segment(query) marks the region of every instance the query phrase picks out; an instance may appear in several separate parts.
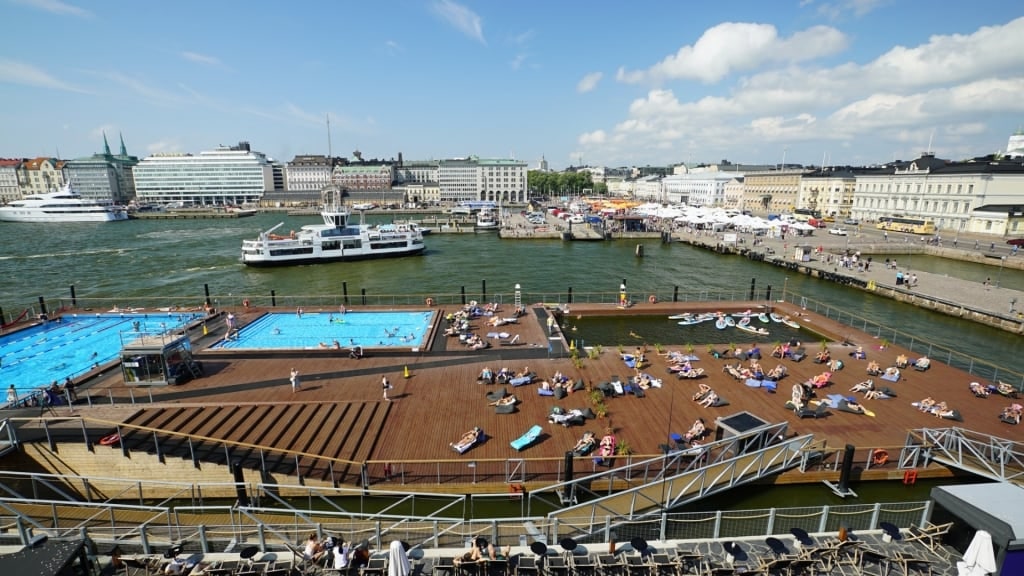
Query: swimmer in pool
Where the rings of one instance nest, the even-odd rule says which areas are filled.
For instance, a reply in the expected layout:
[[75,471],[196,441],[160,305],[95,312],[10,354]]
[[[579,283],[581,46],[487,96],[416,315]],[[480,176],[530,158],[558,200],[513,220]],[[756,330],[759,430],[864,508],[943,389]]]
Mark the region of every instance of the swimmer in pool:
[[281,332],[280,328],[275,328],[270,332],[274,335],[280,335],[281,333]]

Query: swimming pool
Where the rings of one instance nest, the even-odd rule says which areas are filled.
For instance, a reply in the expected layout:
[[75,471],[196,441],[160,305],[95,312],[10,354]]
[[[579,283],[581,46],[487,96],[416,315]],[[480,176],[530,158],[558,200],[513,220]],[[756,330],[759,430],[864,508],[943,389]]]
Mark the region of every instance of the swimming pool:
[[402,347],[420,348],[433,318],[433,312],[383,312],[351,311],[346,313],[308,312],[302,314],[273,312],[265,314],[237,332],[237,337],[229,340],[222,340],[212,347],[216,349],[310,349],[333,346],[336,341],[343,348],[361,346],[365,348]]
[[158,334],[178,329],[203,316],[195,313],[159,312],[158,313],[68,314],[42,324],[0,336],[0,380],[5,388],[13,383],[21,395],[33,389],[48,385],[55,380],[62,384],[66,377],[76,378],[97,366],[118,358],[123,344],[134,340],[133,334]]

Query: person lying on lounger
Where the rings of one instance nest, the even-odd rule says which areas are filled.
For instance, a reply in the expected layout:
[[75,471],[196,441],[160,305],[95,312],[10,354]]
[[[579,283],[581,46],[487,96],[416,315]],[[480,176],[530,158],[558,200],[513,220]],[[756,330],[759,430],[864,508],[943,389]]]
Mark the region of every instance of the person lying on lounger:
[[504,397],[500,399],[489,403],[488,406],[498,406],[513,405],[517,403],[518,401],[517,397],[513,394]]
[[479,427],[475,427],[463,434],[460,440],[456,443],[452,443],[451,446],[459,452],[463,452],[475,443],[481,439],[482,431]]
[[572,452],[579,454],[585,454],[594,449],[597,443],[596,435],[590,431],[586,431],[583,435],[577,442],[572,449]]
[[867,366],[866,370],[869,375],[876,376],[881,375],[882,371],[877,361],[870,361]]
[[850,388],[850,391],[855,392],[860,392],[867,393],[873,391],[875,388],[874,382],[871,378],[867,380],[856,384]]
[[875,389],[865,392],[864,395],[866,399],[887,399],[895,397],[893,392],[887,387],[884,387],[880,389]]
[[1022,417],[1022,406],[1019,404],[1013,404],[1006,407],[1001,411],[1000,419],[1004,422],[1012,424],[1019,424]]
[[898,355],[895,363],[896,367],[902,369],[906,368],[909,364],[908,357],[904,354]]
[[894,365],[893,367],[889,367],[885,369],[884,374],[885,377],[898,381],[900,378],[900,369]]
[[718,394],[711,389],[698,403],[699,405],[710,408],[719,400]]
[[699,386],[698,390],[692,397],[692,401],[699,401],[705,396],[712,391],[711,387],[707,384],[701,383]]
[[931,411],[934,407],[936,405],[936,401],[931,397],[927,397],[917,403],[917,407],[920,411],[927,412]]
[[604,436],[602,438],[599,444],[597,454],[601,457],[609,457],[614,455],[615,448],[617,444],[617,441],[615,436],[609,432]]
[[584,418],[583,412],[578,409],[573,409],[566,412],[558,414],[559,413],[552,413],[547,420],[554,424],[560,424],[567,428],[574,419],[580,419]]
[[862,359],[860,360],[866,359],[866,354],[864,351],[862,346],[858,346],[856,350],[850,353],[850,356],[856,359]]
[[927,370],[930,366],[930,360],[927,356],[922,356],[913,362],[914,368],[918,370]]
[[816,354],[815,363],[828,363],[831,359],[829,350],[825,349]]
[[772,380],[779,380],[784,377],[787,373],[787,369],[785,365],[779,364],[774,368],[766,375],[767,379]]
[[975,397],[984,398],[990,396],[990,391],[987,387],[983,385],[978,382],[972,382],[968,385],[970,390]]
[[703,436],[703,434],[707,431],[703,418],[698,418],[687,432],[682,436],[686,442],[690,442]]
[[1012,398],[1017,398],[1018,393],[1017,389],[1011,384],[999,381],[996,387],[996,391],[1001,395]]
[[952,415],[954,411],[950,409],[945,401],[941,401],[932,408],[931,413],[935,416],[940,418],[944,417],[948,417]]

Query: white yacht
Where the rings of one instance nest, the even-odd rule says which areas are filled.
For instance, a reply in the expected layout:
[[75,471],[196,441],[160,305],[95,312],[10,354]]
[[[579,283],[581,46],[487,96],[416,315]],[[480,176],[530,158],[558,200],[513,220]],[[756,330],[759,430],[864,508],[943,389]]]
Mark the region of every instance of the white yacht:
[[422,253],[425,247],[421,230],[415,224],[384,224],[379,226],[349,223],[350,212],[341,204],[340,193],[335,192],[321,213],[324,223],[317,225],[308,225],[286,235],[279,235],[274,233],[283,223],[277,225],[253,240],[242,240],[242,259],[245,265],[257,267],[282,266],[338,261],[371,259],[412,255]]
[[84,198],[71,190],[69,184],[59,191],[41,194],[32,194],[0,207],[0,221],[53,223],[86,222],[102,222],[128,220],[127,210],[123,207]]

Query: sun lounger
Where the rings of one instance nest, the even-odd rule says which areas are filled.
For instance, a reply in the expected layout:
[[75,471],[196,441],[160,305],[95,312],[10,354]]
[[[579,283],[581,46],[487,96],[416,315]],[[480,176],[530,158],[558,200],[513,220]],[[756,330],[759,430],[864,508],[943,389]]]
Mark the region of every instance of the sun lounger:
[[509,384],[514,387],[528,384],[534,379],[530,374],[526,376],[516,377],[509,379]]
[[898,382],[899,380],[899,376],[895,374],[885,374],[883,373],[880,377],[881,379],[893,382]]
[[490,392],[485,395],[488,401],[495,402],[507,396],[507,390],[504,388]]
[[543,396],[554,396],[554,390],[549,388],[538,388],[538,395]]
[[511,447],[518,451],[521,451],[530,445],[538,439],[543,429],[540,425],[535,425],[528,430],[528,431],[518,438],[510,443]]
[[795,410],[796,414],[801,418],[821,418],[827,416],[829,405],[824,402],[819,402],[816,407],[812,409],[806,405],[799,409]]
[[475,441],[463,443],[452,443],[451,445],[452,449],[460,454],[462,454],[469,450],[470,448],[483,441],[485,435],[481,429],[474,440]]
[[498,343],[502,346],[513,346],[520,345],[519,339],[521,338],[518,334],[510,339],[501,339]]
[[723,407],[729,405],[729,402],[724,398],[718,395],[718,398],[712,403],[711,407],[717,408],[718,407]]
[[515,403],[511,404],[504,404],[495,406],[495,414],[511,414],[515,413],[517,409]]

